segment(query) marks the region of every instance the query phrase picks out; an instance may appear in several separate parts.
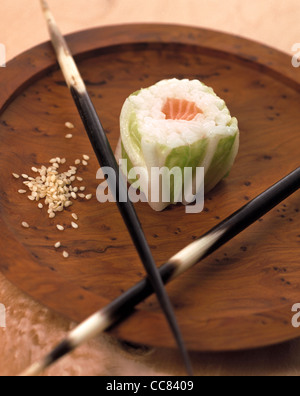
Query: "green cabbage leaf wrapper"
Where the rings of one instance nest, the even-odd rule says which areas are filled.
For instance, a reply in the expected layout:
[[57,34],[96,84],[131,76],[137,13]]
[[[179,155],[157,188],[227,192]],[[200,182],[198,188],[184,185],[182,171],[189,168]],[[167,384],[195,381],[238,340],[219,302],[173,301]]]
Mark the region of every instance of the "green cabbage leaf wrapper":
[[[155,140],[141,134],[136,109],[127,98],[123,107],[120,119],[121,136],[116,153],[117,160],[123,159],[121,169],[132,185],[144,193],[150,206],[157,211],[163,211],[167,206],[181,202],[186,205],[192,202],[184,200],[185,183],[191,183],[194,196],[198,193],[195,181],[197,168],[204,168],[204,183],[205,193],[209,192],[222,180],[228,176],[238,153],[239,145],[239,131],[237,118],[232,117],[228,126],[233,133],[217,133],[205,138],[200,139],[192,144],[188,144],[173,148],[160,144]],[[170,171],[175,168],[181,170],[182,178],[177,177],[170,173],[165,176],[161,173],[159,187],[160,193],[158,202],[152,202],[151,197],[153,186],[151,168],[162,168],[164,167]],[[192,180],[187,180],[183,178],[185,168],[192,168]],[[169,199],[167,202],[163,194],[163,185],[169,189]],[[141,168],[145,177],[141,178]],[[139,95],[139,91],[131,95]]]

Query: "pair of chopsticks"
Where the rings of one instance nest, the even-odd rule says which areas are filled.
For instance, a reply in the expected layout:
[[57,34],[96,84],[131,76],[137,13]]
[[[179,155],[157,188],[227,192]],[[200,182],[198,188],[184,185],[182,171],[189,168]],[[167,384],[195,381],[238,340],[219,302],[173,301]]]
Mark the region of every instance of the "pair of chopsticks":
[[[103,309],[81,324],[47,356],[24,372],[21,376],[30,376],[37,375],[65,355],[69,353],[82,344],[110,327],[133,312],[135,307],[155,291],[158,295],[183,356],[187,370],[191,374],[191,365],[178,328],[175,318],[164,288],[164,284],[169,282],[215,251],[221,246],[245,229],[297,190],[300,186],[300,167],[292,173],[235,213],[199,239],[177,254],[158,270],[156,267],[133,206],[119,204],[119,208],[142,260],[150,274],[148,278],[139,283]],[[45,1],[41,0],[54,47],[66,80],[81,116],[100,164],[114,168],[116,164],[113,154],[93,105],[87,93],[86,88],[65,41],[61,35]],[[118,187],[119,192],[128,194],[126,184],[121,183]],[[116,171],[117,175],[119,171],[118,165]]]
[[[300,167],[284,178],[215,227],[207,233],[178,253],[160,268],[159,272],[162,279],[165,284],[176,278],[202,260],[214,252],[220,247],[243,231],[300,188]],[[72,331],[65,340],[60,343],[56,348],[43,359],[33,365],[21,374],[21,376],[34,376],[41,373],[61,358],[89,340],[112,327],[115,324],[124,319],[134,312],[134,308],[140,303],[153,294],[153,289],[149,280],[144,279],[107,306],[92,316]]]
[[[85,85],[68,46],[59,29],[46,1],[40,0],[41,4],[47,23],[53,46],[59,63],[67,84],[70,90],[98,160],[101,167],[108,167],[114,170],[116,175],[116,186],[109,186],[118,204],[119,210],[121,214],[137,250],[162,309],[165,315],[183,358],[184,363],[188,374],[192,376],[192,367],[174,312],[173,308],[156,265],[142,228],[132,202],[130,201],[126,183],[124,178],[120,176],[120,170],[110,145],[93,104],[89,96]],[[118,198],[123,196],[122,200]]]

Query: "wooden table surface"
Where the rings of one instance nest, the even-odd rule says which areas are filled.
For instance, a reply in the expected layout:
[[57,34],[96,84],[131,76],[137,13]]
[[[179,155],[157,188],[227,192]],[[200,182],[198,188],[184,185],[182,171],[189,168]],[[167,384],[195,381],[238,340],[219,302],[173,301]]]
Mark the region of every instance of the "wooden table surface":
[[[291,54],[292,45],[300,41],[300,9],[298,0],[228,0],[224,1],[218,0],[88,0],[49,0],[50,5],[64,33],[85,29],[90,27],[132,22],[153,22],[180,23],[219,30],[244,36],[272,46]],[[0,375],[14,375],[45,353],[65,335],[74,325],[29,298],[14,287],[0,273],[0,304],[4,304],[6,311],[6,328],[0,328]],[[168,375],[184,374],[176,351],[162,350],[153,350],[145,348],[132,348],[107,335],[102,335],[78,350],[45,373],[47,375]],[[300,341],[296,340],[285,344],[259,350],[226,354],[192,354],[196,374],[201,375],[300,375]],[[39,7],[39,1],[5,0],[0,3],[0,42],[6,46],[7,60],[35,45],[49,38]]]

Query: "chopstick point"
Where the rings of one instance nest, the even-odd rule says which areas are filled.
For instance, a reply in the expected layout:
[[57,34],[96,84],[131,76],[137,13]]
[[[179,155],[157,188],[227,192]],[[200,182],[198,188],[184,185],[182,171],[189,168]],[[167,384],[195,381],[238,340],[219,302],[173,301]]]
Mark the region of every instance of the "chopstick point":
[[[300,167],[280,181],[243,207],[230,216],[196,241],[189,245],[170,259],[166,264],[161,267],[159,271],[164,283],[167,283],[192,267],[208,255],[212,253],[225,243],[240,233],[300,188]],[[149,297],[154,293],[148,279],[144,279],[96,314],[75,329],[63,343],[69,343],[72,339],[72,349],[80,345],[101,332],[106,330],[123,318],[127,317],[130,313],[134,311],[134,307]],[[55,355],[52,351],[47,357],[24,372],[23,375],[37,375],[41,373],[45,367],[49,367],[51,358]],[[56,362],[52,360],[52,364]]]
[[146,238],[133,205],[129,198],[128,194],[127,185],[123,179],[118,177],[120,172],[119,168],[108,140],[92,102],[89,96],[85,85],[66,41],[60,31],[46,1],[41,0],[42,7],[47,23],[53,46],[56,53],[59,64],[78,110],[99,162],[101,166],[108,166],[114,170],[120,182],[118,187],[119,191],[115,191],[116,198],[127,194],[127,203],[121,203],[117,200],[119,209],[125,223],[156,294],[159,302],[181,353],[188,373],[191,374],[191,364],[176,318],[173,307],[167,294]]

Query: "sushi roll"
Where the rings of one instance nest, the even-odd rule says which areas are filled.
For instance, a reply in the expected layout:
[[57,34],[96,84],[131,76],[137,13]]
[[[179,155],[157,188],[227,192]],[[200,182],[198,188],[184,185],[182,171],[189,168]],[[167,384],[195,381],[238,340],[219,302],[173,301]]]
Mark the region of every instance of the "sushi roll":
[[[135,185],[138,179],[137,175],[133,176],[135,169],[143,169],[146,176],[140,184],[139,189],[146,194],[150,206],[157,211],[161,211],[171,204],[179,202],[178,197],[182,197],[185,180],[180,180],[179,184],[174,182],[169,182],[170,198],[166,203],[161,194],[158,201],[151,201],[152,173],[152,168],[181,169],[183,174],[185,167],[193,170],[193,193],[197,194],[196,187],[194,181],[196,168],[204,168],[204,184],[206,193],[213,189],[220,181],[228,175],[233,165],[239,149],[239,131],[237,118],[232,117],[224,101],[216,95],[213,89],[196,80],[182,80],[172,79],[162,81],[146,89],[133,93],[125,102],[122,109],[120,119],[120,131],[121,135],[116,155],[118,159],[122,159],[122,171],[127,176],[131,174],[129,181]],[[164,177],[161,173],[160,188],[164,185]]]

